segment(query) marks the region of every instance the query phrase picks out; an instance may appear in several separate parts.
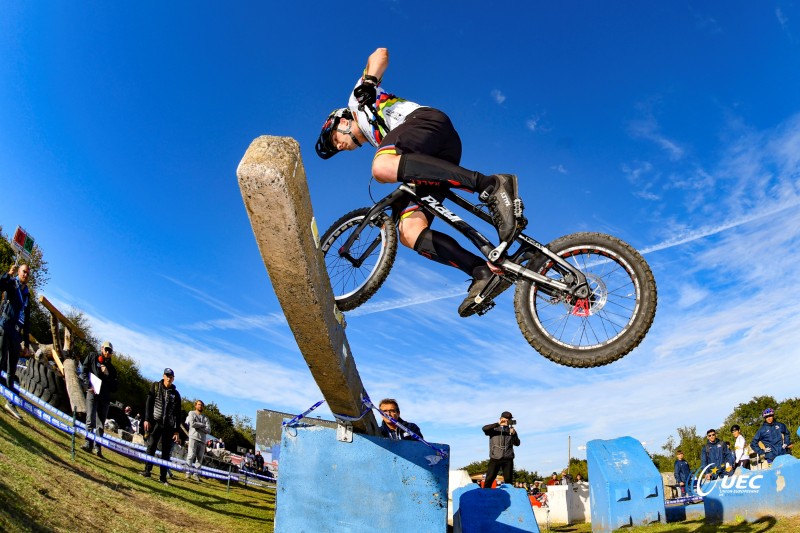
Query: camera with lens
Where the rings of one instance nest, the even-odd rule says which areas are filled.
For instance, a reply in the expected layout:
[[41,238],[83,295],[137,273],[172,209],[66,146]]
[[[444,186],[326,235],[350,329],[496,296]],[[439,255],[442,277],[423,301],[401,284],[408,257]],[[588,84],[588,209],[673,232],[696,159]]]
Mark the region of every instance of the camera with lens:
[[517,421],[513,418],[508,420],[508,424],[509,426],[513,426],[516,425]]

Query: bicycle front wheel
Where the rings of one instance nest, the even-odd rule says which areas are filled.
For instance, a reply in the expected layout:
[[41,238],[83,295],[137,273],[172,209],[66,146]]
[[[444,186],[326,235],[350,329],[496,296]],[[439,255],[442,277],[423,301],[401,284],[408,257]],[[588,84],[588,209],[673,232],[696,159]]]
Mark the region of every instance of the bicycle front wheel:
[[321,246],[337,307],[342,311],[349,311],[363,304],[375,294],[387,277],[395,260],[397,248],[397,235],[395,221],[384,212],[378,212],[359,234],[347,254],[342,253],[341,249],[368,213],[370,208],[361,208],[348,213],[335,222],[321,237]]
[[[519,326],[531,346],[548,359],[565,366],[586,368],[605,365],[622,357],[638,346],[653,323],[657,304],[656,280],[644,258],[628,244],[613,236],[597,233],[577,233],[557,239],[548,245],[549,249],[570,263],[585,275],[590,289],[590,297],[583,299],[576,299],[567,294],[561,294],[527,281],[518,282],[515,297],[515,309]],[[529,268],[556,280],[563,281],[562,273],[544,256],[538,256]]]

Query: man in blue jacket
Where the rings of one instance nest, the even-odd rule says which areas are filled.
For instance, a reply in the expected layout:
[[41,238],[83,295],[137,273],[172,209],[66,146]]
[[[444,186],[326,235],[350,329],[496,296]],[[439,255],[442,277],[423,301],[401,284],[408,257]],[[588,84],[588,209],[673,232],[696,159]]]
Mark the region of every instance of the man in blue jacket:
[[[723,442],[717,439],[717,434],[715,429],[709,429],[707,432],[707,441],[701,450],[701,472],[705,472],[705,480],[711,480],[724,476],[725,470],[725,463],[728,461],[730,453],[728,446]],[[707,471],[705,467],[709,467]]]
[[680,491],[680,496],[686,496],[688,487],[691,493],[691,470],[689,464],[684,458],[683,450],[678,450],[676,454],[676,460],[674,464],[674,474],[676,483]]
[[[757,453],[760,462],[762,454],[765,458],[770,467],[774,459],[778,456],[790,453],[791,439],[786,425],[775,420],[775,411],[771,408],[766,408],[762,414],[764,421],[762,425],[754,436],[750,444],[751,449]],[[760,442],[764,445],[763,449],[757,444]]]
[[[7,373],[7,381],[3,382],[0,376],[0,382],[13,391],[17,365],[21,355],[27,355],[29,350],[30,304],[30,294],[28,284],[30,273],[30,266],[23,264],[18,267],[14,264],[8,272],[0,277],[0,293],[5,292],[5,298],[3,302],[0,317],[0,343],[2,354],[0,358],[0,368]],[[6,402],[4,409],[19,421],[23,418],[12,403]],[[21,345],[24,341],[24,350],[21,350]],[[17,276],[13,277],[16,272]]]

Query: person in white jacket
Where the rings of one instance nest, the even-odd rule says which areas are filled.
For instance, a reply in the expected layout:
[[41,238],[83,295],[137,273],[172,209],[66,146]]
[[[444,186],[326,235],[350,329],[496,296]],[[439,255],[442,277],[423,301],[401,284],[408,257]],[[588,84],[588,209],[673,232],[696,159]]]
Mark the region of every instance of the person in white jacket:
[[[210,422],[207,416],[203,414],[204,408],[204,402],[201,400],[196,400],[194,405],[195,409],[188,414],[185,422],[189,429],[189,435],[187,459],[187,464],[196,468],[200,468],[205,451],[205,444],[207,435],[211,432]],[[190,476],[196,481],[201,481],[196,473],[190,473],[187,469],[186,474],[187,480]]]
[[748,469],[750,468],[750,462],[748,450],[748,446],[745,439],[741,433],[739,425],[732,425],[731,430],[732,434],[735,439],[734,444],[735,463],[734,468],[741,466]]

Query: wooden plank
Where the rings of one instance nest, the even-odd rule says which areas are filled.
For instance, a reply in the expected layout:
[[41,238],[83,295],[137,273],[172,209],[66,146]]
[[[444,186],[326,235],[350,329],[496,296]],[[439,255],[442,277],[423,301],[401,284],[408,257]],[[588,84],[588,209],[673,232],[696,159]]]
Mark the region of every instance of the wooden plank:
[[52,314],[56,316],[60,322],[69,328],[73,334],[85,340],[85,335],[65,316],[43,295],[40,295],[39,299],[40,303],[46,307]]
[[53,343],[51,352],[53,359],[62,375],[64,375],[64,369],[62,361],[61,351],[59,345],[59,329],[57,320],[55,314],[51,313],[50,321]]

